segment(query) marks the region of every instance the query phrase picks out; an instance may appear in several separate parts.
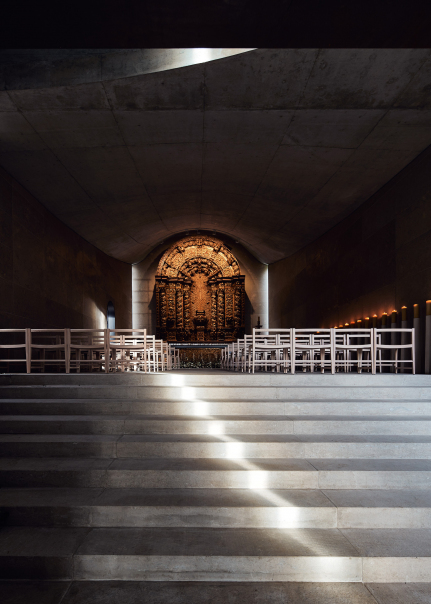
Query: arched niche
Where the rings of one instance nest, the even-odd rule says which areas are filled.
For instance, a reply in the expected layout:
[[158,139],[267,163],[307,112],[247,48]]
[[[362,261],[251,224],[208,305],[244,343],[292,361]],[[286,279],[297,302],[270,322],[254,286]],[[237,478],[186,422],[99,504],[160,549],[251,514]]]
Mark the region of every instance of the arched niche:
[[238,261],[225,244],[217,238],[197,235],[183,238],[169,248],[163,255],[159,263],[156,276],[156,294],[157,336],[169,341],[233,341],[244,334],[245,304],[245,277],[241,275]]

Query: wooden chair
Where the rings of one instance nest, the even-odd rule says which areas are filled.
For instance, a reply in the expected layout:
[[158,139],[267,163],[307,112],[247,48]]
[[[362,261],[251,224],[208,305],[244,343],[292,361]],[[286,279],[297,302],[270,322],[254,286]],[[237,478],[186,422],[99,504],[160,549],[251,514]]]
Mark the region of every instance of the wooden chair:
[[249,372],[254,373],[256,368],[260,368],[264,371],[278,371],[282,368],[285,373],[294,366],[291,364],[292,354],[292,330],[281,328],[254,328],[252,335],[251,361],[249,359]]
[[[70,372],[70,329],[66,328],[64,329],[30,329],[30,340],[29,344],[30,362],[29,373],[31,370],[32,366],[39,366],[44,373],[46,366],[53,365],[64,365],[66,374]],[[38,355],[33,355],[33,352],[38,353]]]
[[[412,374],[415,374],[415,332],[414,328],[385,328],[383,329],[373,329],[374,341],[373,374],[376,374],[377,365],[380,373],[386,366],[397,374],[401,367],[411,364]],[[410,359],[404,358],[402,359],[399,353],[402,350],[406,351],[411,350],[410,355]],[[391,358],[384,358],[384,351],[391,351]],[[384,339],[386,335],[391,335],[391,343],[386,343]],[[399,339],[404,335],[403,343],[395,341]],[[405,342],[410,334],[410,344]]]
[[314,372],[316,368],[320,368],[320,372],[324,373],[327,368],[333,373],[335,372],[334,365],[334,354],[333,350],[334,332],[333,328],[312,329],[310,328],[302,328],[298,329],[292,329],[292,372],[294,374],[297,366],[302,368],[303,372],[307,371]]
[[[1,354],[0,361],[0,365],[6,363],[7,372],[9,372],[9,364],[16,364],[14,363],[24,364],[27,373],[30,373],[31,369],[30,358],[31,360],[31,352],[29,347],[31,339],[30,330],[31,329],[26,328],[22,329],[0,329],[0,350]],[[13,355],[11,351],[19,351],[20,349],[24,352],[23,358]]]
[[228,343],[225,347],[221,349],[221,368],[225,370],[231,370],[232,368],[233,343]]
[[239,339],[235,342],[233,342],[232,355],[233,353],[232,362],[232,367],[233,371],[241,371],[244,351],[244,339]]
[[107,329],[70,329],[70,370],[75,369],[77,373],[81,372],[81,367],[89,369],[91,371],[95,370],[109,372],[109,351]]
[[146,329],[108,329],[107,333],[109,357],[109,371],[138,371],[140,370],[147,371],[146,353],[147,347],[147,338]]
[[253,335],[245,334],[244,337],[244,348],[242,362],[242,367],[240,371],[245,372],[249,371],[252,358],[252,351],[253,347],[252,345],[253,339]]
[[180,362],[179,349],[169,344],[168,347],[168,369],[179,369],[180,367]]
[[373,366],[374,350],[372,329],[366,328],[342,328],[334,330],[334,363],[335,371],[338,372],[342,369],[346,372],[350,372],[356,366],[357,372],[360,373],[365,369],[371,372]]
[[155,373],[158,369],[158,352],[156,344],[156,339],[154,335],[147,335],[147,344],[144,357],[145,359],[145,364],[149,372],[153,371]]

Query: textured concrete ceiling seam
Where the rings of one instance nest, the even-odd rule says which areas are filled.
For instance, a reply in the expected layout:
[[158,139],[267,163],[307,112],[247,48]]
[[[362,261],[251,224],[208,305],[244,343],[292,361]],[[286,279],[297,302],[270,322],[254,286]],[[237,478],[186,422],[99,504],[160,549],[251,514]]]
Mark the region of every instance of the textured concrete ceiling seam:
[[[284,232],[285,227],[293,222],[294,218],[296,217],[303,211],[312,204],[317,195],[315,195],[307,202],[295,212],[292,215],[281,227],[277,232]],[[325,186],[333,179],[338,175],[340,171],[346,163],[351,157],[351,155],[348,157],[346,157],[345,161],[338,167],[334,173],[330,175],[326,182],[322,185],[321,190],[324,190]],[[375,123],[370,132],[364,134],[364,138],[358,147],[355,148],[359,149],[362,144],[368,137],[376,128],[377,126],[387,114],[389,112],[389,108],[380,116],[379,120]],[[352,213],[353,212],[356,208],[352,209]],[[352,156],[354,151],[352,149]],[[341,221],[344,217],[340,219]],[[269,241],[268,239],[265,243]]]
[[154,210],[159,218],[159,219],[168,232],[170,232],[165,223],[159,212],[157,207],[152,198],[146,186],[139,169],[134,158],[130,152],[129,146],[127,145],[117,120],[111,104],[107,94],[106,93],[106,89],[104,84],[102,81],[102,85],[113,116],[119,130],[124,146],[126,149],[139,177],[143,187],[147,195],[150,200]]
[[[398,101],[405,93],[411,85],[413,81],[427,63],[431,60],[429,56],[424,56],[421,64],[418,70],[414,73],[412,73],[409,81],[399,93],[394,102],[395,107]],[[391,108],[387,108],[369,132],[364,135],[363,139],[357,148],[359,150],[366,140],[378,126],[391,110]],[[305,203],[303,207],[299,208],[283,226],[279,229],[280,233],[284,231],[285,227],[293,222],[294,218],[300,214],[304,210],[312,203],[316,196],[314,196],[309,202]],[[322,190],[332,179],[336,177],[349,158],[346,158],[345,162],[341,165],[322,187]],[[347,214],[341,216],[339,222],[345,218]],[[350,213],[354,212],[356,208],[353,207]],[[265,243],[269,242],[271,238],[268,238]],[[311,70],[310,75],[307,81],[307,84],[311,76]],[[316,55],[316,60],[317,62],[318,55]],[[304,89],[304,95],[307,86]]]
[[[427,62],[431,60],[429,56],[424,56],[419,68],[416,72],[412,72],[410,79],[402,89],[401,89],[393,103],[396,107],[398,101],[405,93],[411,85],[413,81],[426,64]],[[283,233],[286,227],[293,222],[295,218],[308,207],[312,204],[317,195],[316,195],[294,212],[291,216],[275,233]],[[388,107],[380,117],[379,119],[368,133],[364,135],[363,139],[357,148],[360,149],[362,145],[377,127],[384,118],[388,115],[392,108]],[[322,191],[330,181],[335,178],[342,168],[350,158],[350,157],[344,161],[322,186],[321,189]],[[309,75],[302,94],[303,99],[315,65],[316,64],[320,54],[320,49],[319,49],[312,68],[309,73]],[[355,211],[356,207],[353,207],[349,213],[340,216],[340,221],[344,219],[348,214]],[[266,243],[271,242],[271,235],[263,242]],[[292,120],[293,122],[294,117],[293,115]]]
[[[306,87],[311,76],[312,72],[320,54],[320,49],[316,49],[316,51],[313,63],[309,71],[307,79],[301,92],[298,93],[298,100],[288,123],[281,138],[281,142],[278,146],[268,164],[264,174],[257,185],[249,204],[236,223],[234,229],[236,229],[244,217],[255,200],[258,192],[269,171],[285,136],[288,131],[290,126],[294,119],[295,113],[299,108],[301,101],[305,94]],[[271,240],[271,235],[266,239],[262,239],[263,244]]]
[[[46,141],[41,133],[36,130],[31,122],[27,119],[26,112],[22,111],[18,106],[16,111],[21,114],[23,118],[36,135],[41,140],[43,144],[55,159],[64,169],[70,177],[83,192],[93,206],[94,205],[102,214],[106,213],[89,194],[81,184],[53,150]],[[112,234],[111,236],[115,236],[117,226],[118,225],[114,224]],[[122,235],[127,238],[128,237],[133,238],[123,231]],[[109,213],[107,213],[110,220],[114,220],[109,215]],[[49,207],[50,211],[53,210]],[[8,90],[7,92],[8,96],[9,94]],[[90,243],[92,242],[88,240]]]
[[207,91],[206,86],[206,67],[204,64],[203,69],[203,84],[202,89],[203,95],[202,122],[202,136],[201,143],[202,147],[201,152],[201,160],[200,183],[200,192],[199,215],[199,227],[202,228],[203,201],[203,184],[205,164],[206,147],[205,142],[205,124],[206,98]]

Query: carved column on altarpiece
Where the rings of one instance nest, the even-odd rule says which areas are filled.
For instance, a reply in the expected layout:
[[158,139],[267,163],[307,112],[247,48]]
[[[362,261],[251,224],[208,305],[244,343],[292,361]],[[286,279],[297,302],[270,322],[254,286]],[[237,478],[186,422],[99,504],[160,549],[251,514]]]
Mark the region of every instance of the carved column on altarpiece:
[[234,305],[233,294],[234,294],[232,281],[225,282],[225,324],[232,330],[234,326]]
[[211,285],[211,310],[210,329],[212,333],[212,337],[216,339],[217,325],[217,286],[214,282]]
[[184,328],[186,332],[190,332],[192,328],[191,324],[190,309],[190,286],[187,282],[184,286],[183,304],[184,306]]
[[161,329],[161,314],[160,293],[160,285],[157,281],[155,285],[156,308],[156,333],[159,334]]
[[166,287],[164,283],[159,284],[160,316],[160,324],[161,332],[165,334],[167,326],[167,314],[166,291]]
[[225,290],[224,283],[219,283],[217,295],[217,323],[218,331],[221,332],[225,329]]
[[175,329],[176,325],[176,308],[175,291],[176,293],[175,283],[169,283],[167,287],[166,298],[167,307],[168,323],[167,322],[168,332],[172,333]]
[[184,326],[183,313],[183,283],[176,283],[176,329],[182,331]]
[[239,337],[244,327],[243,325],[244,307],[245,302],[244,293],[244,285],[242,281],[237,281],[234,286],[234,292],[235,290],[234,299],[234,320],[235,330],[237,334],[237,337]]

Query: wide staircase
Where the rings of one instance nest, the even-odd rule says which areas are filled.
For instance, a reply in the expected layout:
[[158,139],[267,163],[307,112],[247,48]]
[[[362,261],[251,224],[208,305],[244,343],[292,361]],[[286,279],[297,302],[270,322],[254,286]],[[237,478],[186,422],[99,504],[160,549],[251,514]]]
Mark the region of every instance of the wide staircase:
[[0,375],[0,579],[3,604],[30,602],[46,604],[173,602],[236,602],[392,604],[431,603],[431,376],[398,374],[342,375],[260,373],[253,375],[215,371],[186,370],[160,374]]

